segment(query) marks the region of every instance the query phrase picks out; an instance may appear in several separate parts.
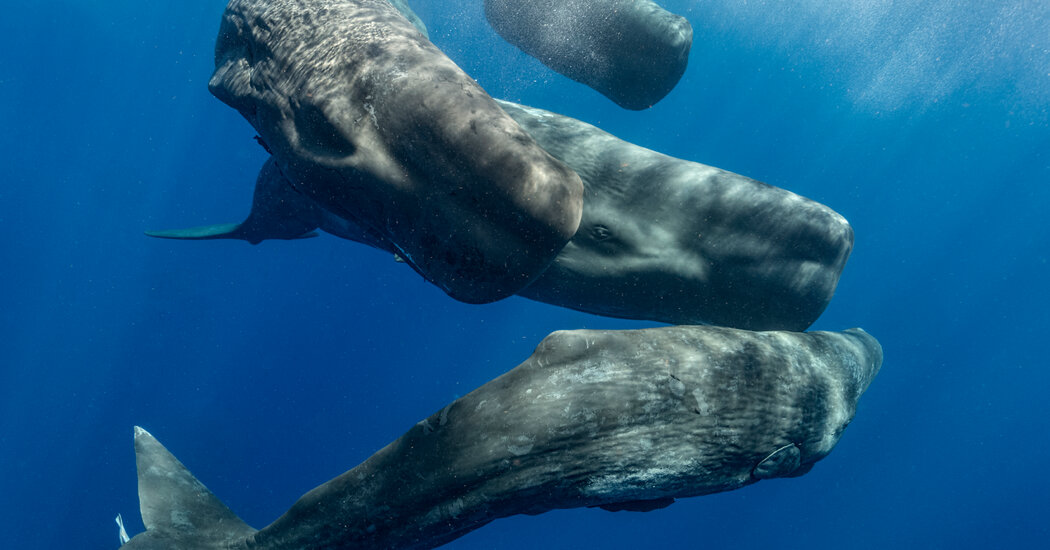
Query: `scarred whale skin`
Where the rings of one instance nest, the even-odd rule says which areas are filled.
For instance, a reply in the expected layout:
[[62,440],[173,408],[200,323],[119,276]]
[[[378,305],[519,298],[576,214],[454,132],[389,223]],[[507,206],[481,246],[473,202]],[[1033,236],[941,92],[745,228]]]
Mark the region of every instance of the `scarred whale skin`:
[[358,466],[307,493],[273,524],[257,532],[238,519],[148,433],[135,429],[140,502],[147,531],[133,538],[126,549],[190,548],[319,549],[434,548],[501,517],[583,506],[642,511],[668,506],[675,499],[736,489],[766,478],[801,476],[833,449],[854,415],[858,400],[882,365],[882,349],[874,338],[858,328],[839,333],[754,332],[715,327],[683,326],[627,331],[558,331],[545,338],[526,362],[434,413]]
[[441,52],[386,0],[231,0],[224,13],[216,47],[216,69],[208,86],[215,96],[236,109],[251,123],[274,156],[277,167],[298,191],[334,213],[389,242],[412,268],[455,298],[472,304],[493,301],[513,294],[539,275],[574,233],[581,214],[582,183],[573,171],[542,150],[476,83]]
[[675,86],[685,71],[692,42],[692,28],[686,19],[665,10],[649,0],[484,0],[485,15],[490,24],[504,39],[559,73],[593,88],[624,108],[638,110],[649,108],[668,94]]

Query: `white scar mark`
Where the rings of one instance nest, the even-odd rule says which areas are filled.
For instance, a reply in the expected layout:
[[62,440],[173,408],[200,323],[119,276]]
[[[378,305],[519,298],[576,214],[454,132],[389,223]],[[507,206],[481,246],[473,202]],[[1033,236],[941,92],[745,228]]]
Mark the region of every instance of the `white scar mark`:
[[119,538],[122,545],[127,543],[131,540],[125,529],[121,514],[118,513],[115,519],[119,529]]
[[448,412],[454,403],[454,402],[448,404],[441,412],[439,419],[439,426],[443,426],[447,423],[448,417]]
[[379,126],[374,106],[370,103],[364,103],[363,107],[368,114],[369,114],[374,125],[378,130]]

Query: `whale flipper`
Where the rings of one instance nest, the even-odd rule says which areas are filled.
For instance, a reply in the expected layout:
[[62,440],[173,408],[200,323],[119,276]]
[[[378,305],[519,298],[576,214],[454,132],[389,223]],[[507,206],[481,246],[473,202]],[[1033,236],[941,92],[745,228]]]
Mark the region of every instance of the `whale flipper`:
[[292,237],[263,236],[249,232],[245,228],[243,223],[226,223],[173,230],[146,231],[145,234],[152,237],[185,240],[232,239],[246,240],[254,244],[269,239],[295,239],[315,237],[319,235],[316,231],[311,231]]
[[219,224],[172,230],[146,231],[146,235],[159,238],[190,240],[223,239],[239,239],[255,244],[267,239],[279,239],[288,240],[314,237],[318,235],[314,230],[320,227],[324,214],[322,209],[312,200],[300,194],[282,174],[270,156],[261,169],[256,182],[251,211],[245,222]]
[[664,508],[674,503],[676,499],[668,497],[648,500],[638,500],[599,505],[598,508],[608,511],[614,512],[623,511],[646,512]]
[[230,542],[244,539],[257,531],[246,524],[190,473],[188,469],[148,432],[135,426],[135,444],[140,510],[147,531],[121,547],[132,550],[139,548],[223,548]]

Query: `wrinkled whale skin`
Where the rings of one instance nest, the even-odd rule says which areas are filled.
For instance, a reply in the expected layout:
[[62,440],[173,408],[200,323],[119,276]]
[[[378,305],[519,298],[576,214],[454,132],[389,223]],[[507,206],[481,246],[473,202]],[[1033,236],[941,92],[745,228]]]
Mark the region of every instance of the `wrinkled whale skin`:
[[[358,466],[307,493],[273,524],[255,533],[234,516],[146,432],[136,430],[141,502],[147,531],[133,538],[127,549],[165,548],[150,541],[192,540],[195,548],[315,549],[324,548],[434,548],[501,517],[593,505],[612,510],[650,510],[669,505],[676,499],[736,489],[768,478],[801,476],[833,449],[855,413],[858,400],[880,368],[883,354],[877,340],[858,328],[838,333],[754,332],[715,327],[681,326],[625,331],[563,330],[547,336],[524,363],[434,413]],[[215,518],[228,528],[226,535],[207,518]]]
[[546,153],[470,78],[423,36],[407,19],[385,0],[231,0],[224,13],[216,47],[216,69],[208,86],[215,96],[236,109],[251,123],[294,188],[335,214],[387,240],[414,269],[458,300],[474,303],[492,302],[515,293],[538,276],[575,232],[581,213],[582,183],[573,171]]
[[529,298],[600,315],[686,324],[706,323],[755,330],[804,330],[817,319],[831,300],[855,238],[848,221],[828,207],[785,190],[717,168],[672,157],[626,142],[589,124],[551,112],[501,101],[501,105],[543,148],[573,168],[585,182],[584,211],[579,231],[542,276],[518,294]]
[[624,108],[638,110],[649,108],[668,94],[684,74],[692,42],[692,28],[686,19],[665,10],[649,0],[484,0],[485,15],[490,24],[504,39],[559,73],[593,88]]

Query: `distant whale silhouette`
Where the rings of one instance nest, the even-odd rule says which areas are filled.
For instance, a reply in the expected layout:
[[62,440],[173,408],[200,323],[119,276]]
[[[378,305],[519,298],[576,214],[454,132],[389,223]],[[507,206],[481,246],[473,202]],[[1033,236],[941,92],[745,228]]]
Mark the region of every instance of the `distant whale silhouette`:
[[491,26],[505,39],[552,69],[603,94],[624,108],[639,110],[649,108],[668,94],[675,86],[685,71],[692,42],[692,28],[686,19],[665,10],[649,0],[484,0],[485,15]]
[[208,86],[215,96],[240,112],[257,130],[282,173],[298,193],[389,243],[412,268],[456,299],[475,304],[511,296],[538,276],[575,232],[581,215],[582,184],[577,174],[540,148],[487,94],[386,0],[231,0],[224,13],[216,46],[216,68]]
[[[853,244],[853,232],[846,220],[823,205],[778,188],[713,167],[674,158],[625,142],[588,124],[550,112],[500,101],[500,105],[540,146],[581,175],[585,188],[580,229],[541,275],[517,293],[528,298],[602,315],[685,324],[707,323],[757,330],[780,329],[803,330],[815,321],[831,299]],[[147,233],[152,236],[182,239],[237,238],[255,243],[265,239],[291,239],[312,235],[314,228],[395,253],[397,249],[382,235],[330,211],[293,188],[270,159],[260,172],[250,215],[243,223]]]
[[136,427],[135,443],[142,517],[147,530],[122,547],[128,550],[209,549],[434,548],[501,517],[583,506],[642,511],[665,507],[676,499],[736,489],[763,479],[803,475],[832,450],[855,413],[857,401],[881,367],[883,353],[877,341],[859,328],[839,333],[753,332],[713,327],[682,326],[628,331],[558,331],[545,338],[526,362],[441,409],[353,469],[303,495],[281,518],[258,532],[244,523],[147,432]]

